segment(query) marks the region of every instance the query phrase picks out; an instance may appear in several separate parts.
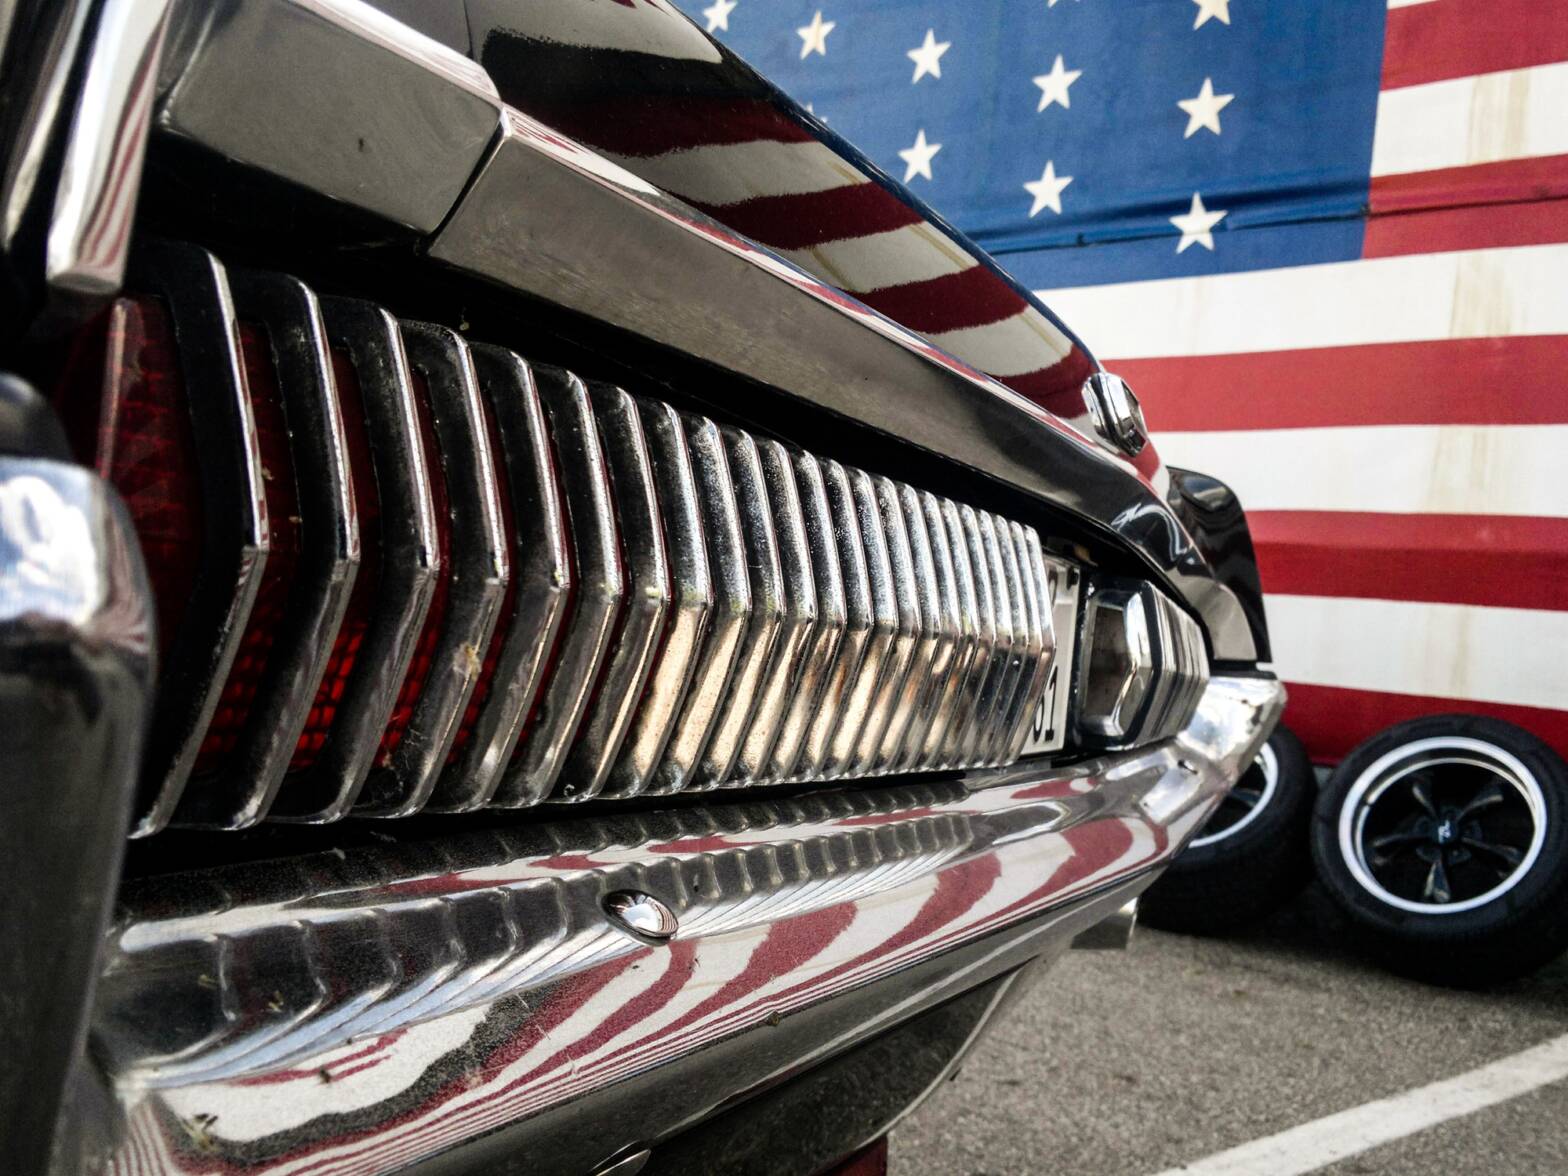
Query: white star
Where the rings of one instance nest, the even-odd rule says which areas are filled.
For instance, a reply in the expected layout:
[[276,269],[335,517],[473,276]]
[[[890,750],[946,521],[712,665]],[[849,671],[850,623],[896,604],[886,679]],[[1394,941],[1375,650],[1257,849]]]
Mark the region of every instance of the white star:
[[1063,56],[1058,53],[1050,73],[1034,77],[1033,81],[1041,90],[1041,97],[1036,111],[1042,111],[1055,102],[1059,102],[1065,109],[1070,107],[1068,89],[1082,74],[1082,70],[1065,70]]
[[836,26],[836,22],[822,20],[822,12],[817,10],[810,25],[798,28],[797,33],[802,38],[803,44],[800,55],[802,61],[813,52],[826,56],[826,37]]
[[1168,218],[1182,234],[1176,250],[1178,255],[1195,242],[1212,252],[1214,248],[1212,228],[1227,215],[1227,211],[1210,211],[1205,208],[1199,194],[1194,193],[1190,209],[1185,215]]
[[941,77],[940,59],[950,47],[951,42],[935,42],[934,30],[928,29],[922,45],[907,52],[906,56],[916,63],[912,85],[928,74],[937,78]]
[[927,144],[923,128],[917,132],[917,139],[911,148],[899,151],[898,155],[907,163],[903,182],[909,183],[917,174],[932,180],[931,161],[941,149],[942,144]]
[[1028,216],[1033,217],[1043,209],[1049,207],[1053,212],[1060,214],[1062,210],[1060,195],[1063,189],[1072,182],[1073,177],[1069,176],[1058,177],[1054,170],[1054,161],[1048,161],[1040,179],[1036,181],[1026,182],[1024,186],[1034,199]]
[[1200,129],[1208,129],[1217,135],[1221,133],[1219,112],[1234,100],[1234,94],[1214,94],[1211,78],[1205,77],[1199,94],[1195,98],[1178,101],[1177,105],[1188,114],[1189,118],[1184,134],[1184,138],[1190,137]]
[[729,31],[728,18],[737,5],[737,0],[717,0],[710,6],[702,11],[707,20],[707,32],[719,30]]
[[1191,0],[1198,8],[1193,29],[1201,28],[1211,18],[1217,19],[1226,25],[1230,25],[1229,8],[1230,0]]

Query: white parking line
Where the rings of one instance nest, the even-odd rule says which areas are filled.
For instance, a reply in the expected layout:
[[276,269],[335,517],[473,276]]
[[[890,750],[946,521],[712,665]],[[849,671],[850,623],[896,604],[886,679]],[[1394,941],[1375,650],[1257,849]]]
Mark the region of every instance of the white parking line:
[[1539,1087],[1568,1078],[1568,1039],[1566,1035],[1449,1079],[1334,1114],[1167,1171],[1158,1176],[1297,1176],[1442,1123],[1514,1098]]

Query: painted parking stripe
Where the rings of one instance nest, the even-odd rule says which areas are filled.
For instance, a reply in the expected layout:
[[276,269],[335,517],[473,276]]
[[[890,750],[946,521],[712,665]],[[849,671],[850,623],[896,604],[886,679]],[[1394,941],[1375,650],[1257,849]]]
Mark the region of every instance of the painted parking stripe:
[[1568,1034],[1460,1075],[1344,1111],[1167,1171],[1162,1176],[1296,1176],[1517,1097],[1538,1088],[1568,1078]]

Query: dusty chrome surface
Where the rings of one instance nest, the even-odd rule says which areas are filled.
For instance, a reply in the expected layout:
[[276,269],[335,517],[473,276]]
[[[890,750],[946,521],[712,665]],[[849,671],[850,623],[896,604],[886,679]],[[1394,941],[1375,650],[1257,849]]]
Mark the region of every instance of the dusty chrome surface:
[[241,360],[235,312],[224,266],[205,251],[159,241],[145,242],[131,264],[137,285],[161,297],[168,307],[184,386],[202,393],[188,397],[194,443],[210,457],[201,467],[204,520],[203,551],[194,587],[160,674],[158,703],[150,730],[140,809],[133,836],[152,833],[168,822],[185,786],[224,687],[262,579],[270,542],[259,446]]
[[268,668],[233,750],[214,774],[191,782],[181,794],[174,823],[235,828],[252,824],[267,813],[289,767],[301,729],[306,723],[362,558],[358,519],[351,486],[344,429],[318,300],[304,284],[282,275],[241,271],[229,274],[237,317],[264,326],[278,380],[278,390],[296,468],[310,473],[295,479],[302,517],[309,517],[294,585],[268,657]]
[[449,579],[443,623],[430,656],[430,666],[400,742],[372,771],[356,801],[365,815],[398,816],[423,809],[447,760],[462,715],[475,686],[510,575],[507,538],[502,532],[497,473],[469,347],[454,331],[427,323],[403,323],[400,328],[411,371],[422,375],[439,465],[427,473],[444,484],[448,518],[439,521],[448,533],[447,572]]
[[68,138],[48,236],[45,272],[50,285],[82,295],[112,295],[124,276],[170,0],[110,0],[99,12],[87,69]]
[[[135,792],[154,669],[153,605],[131,523],[114,492],[91,473],[65,462],[0,456],[0,727],[7,741],[0,759],[0,862],[7,896],[0,904],[0,980],[7,995],[0,1021],[0,1171],[23,1173],[44,1171],[77,1079],[88,1071],[82,1052],[102,936],[108,923]],[[59,1170],[74,1170],[66,1131],[60,1131]]]
[[[281,872],[276,864],[226,867],[166,885],[152,878],[128,887],[111,939],[92,1038],[130,1112],[130,1134],[109,1165],[113,1172],[176,1171],[228,1158],[266,1172],[345,1163],[370,1173],[431,1155],[494,1126],[525,1120],[626,1079],[676,1075],[728,1037],[780,1033],[771,1049],[785,1049],[815,1008],[884,985],[865,1033],[920,1006],[887,999],[923,967],[997,944],[1034,919],[1112,890],[1111,910],[1130,896],[1117,884],[1144,881],[1195,831],[1271,729],[1284,697],[1277,681],[1215,678],[1191,724],[1174,742],[1062,769],[1022,765],[958,780],[507,829],[306,859]],[[665,946],[648,946],[607,923],[601,903],[618,890],[650,895],[669,908],[678,928]],[[606,1154],[637,1140],[598,1138]]]
[[321,302],[329,345],[344,352],[353,371],[374,468],[379,556],[369,622],[326,740],[309,766],[287,775],[268,814],[271,819],[312,822],[340,819],[351,808],[368,775],[411,658],[441,570],[430,478],[441,475],[427,468],[414,401],[414,392],[399,324],[384,310],[366,302],[331,297]]
[[460,194],[495,134],[500,102],[486,72],[458,53],[355,0],[181,0],[175,14],[159,87],[158,127],[235,159],[422,232],[434,231]]

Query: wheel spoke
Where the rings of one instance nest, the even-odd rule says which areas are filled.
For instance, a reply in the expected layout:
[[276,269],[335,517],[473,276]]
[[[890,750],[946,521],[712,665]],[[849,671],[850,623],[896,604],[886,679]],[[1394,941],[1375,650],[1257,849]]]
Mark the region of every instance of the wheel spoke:
[[1370,841],[1370,848],[1388,857],[1386,850],[1404,848],[1427,840],[1425,835],[1414,831],[1392,832],[1375,838]]
[[1413,797],[1426,815],[1434,819],[1438,819],[1438,814],[1430,794],[1430,783],[1426,776],[1418,775],[1411,778],[1410,790]]
[[1453,899],[1442,853],[1437,853],[1429,870],[1423,892],[1424,897],[1431,902],[1440,903],[1448,903]]
[[1502,802],[1505,798],[1503,787],[1494,780],[1485,788],[1476,794],[1456,815],[1456,821],[1463,821],[1480,810]]
[[1518,867],[1523,861],[1524,855],[1522,851],[1510,846],[1495,844],[1476,837],[1461,837],[1462,844],[1472,849],[1489,855],[1504,862],[1510,868],[1506,873]]
[[1256,808],[1262,798],[1260,793],[1233,789],[1227,796],[1226,800],[1240,805],[1249,811]]

